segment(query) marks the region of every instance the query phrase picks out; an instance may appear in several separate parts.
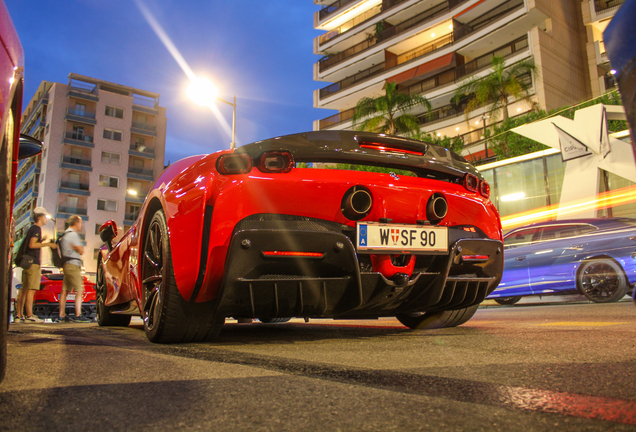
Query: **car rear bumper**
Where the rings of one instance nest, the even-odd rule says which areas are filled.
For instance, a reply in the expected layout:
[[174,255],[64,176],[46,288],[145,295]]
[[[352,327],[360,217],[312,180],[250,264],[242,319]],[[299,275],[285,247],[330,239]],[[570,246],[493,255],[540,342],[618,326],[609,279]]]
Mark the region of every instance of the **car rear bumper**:
[[[500,280],[503,269],[503,248],[501,241],[485,238],[451,239],[448,253],[418,257],[414,272],[409,277],[393,278],[371,271],[361,271],[361,260],[369,259],[357,253],[349,237],[343,233],[331,231],[256,229],[235,230],[231,240],[225,274],[218,306],[218,313],[224,316],[262,318],[291,317],[331,317],[342,318],[392,316],[401,313],[459,309],[480,303],[495,289]],[[264,253],[276,251],[311,252],[314,257],[274,256]],[[464,262],[465,255],[490,257],[482,262]]]

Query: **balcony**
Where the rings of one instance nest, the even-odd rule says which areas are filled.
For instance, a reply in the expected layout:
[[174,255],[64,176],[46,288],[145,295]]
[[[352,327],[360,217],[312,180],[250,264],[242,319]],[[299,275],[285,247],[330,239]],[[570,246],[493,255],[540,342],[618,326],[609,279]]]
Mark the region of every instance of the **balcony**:
[[[357,16],[351,20],[332,30],[319,36],[319,45],[321,45],[336,38],[342,34],[355,27],[362,24],[388,9],[389,8],[383,8],[383,5],[379,5]],[[394,0],[393,3],[398,4],[408,0]]]
[[129,166],[127,176],[129,178],[152,181],[154,180],[153,173],[153,169],[146,169]]
[[82,216],[86,216],[87,214],[87,208],[77,207],[70,207],[62,205],[58,205],[57,209],[57,213],[56,217],[68,217],[71,215],[76,214]]
[[319,11],[319,20],[322,21],[328,17],[333,15],[337,12],[342,8],[357,0],[338,0],[333,3],[323,8]]
[[144,145],[138,145],[140,144],[131,143],[129,151],[129,155],[137,156],[141,157],[150,158],[154,159],[155,152],[153,148],[150,148]]
[[85,171],[92,171],[91,163],[91,159],[85,159],[68,156],[63,156],[61,166],[59,167],[64,168],[77,169]]
[[604,0],[594,0],[594,6],[596,13],[604,13],[608,11],[614,11],[618,9],[624,2],[624,0],[612,0],[608,1]]
[[157,126],[145,124],[147,123],[132,122],[131,128],[131,132],[156,137],[156,127]]
[[81,195],[90,196],[89,188],[89,184],[88,183],[61,181],[58,190],[59,193],[68,193],[76,195]]
[[319,71],[322,72],[331,67],[345,60],[350,58],[367,49],[379,43],[384,42],[395,36],[399,35],[414,27],[422,24],[448,12],[453,8],[469,0],[450,0],[435,6],[394,26],[392,26],[368,39],[349,48],[335,55],[323,59],[319,61]]
[[124,223],[125,225],[128,221],[130,225],[135,222],[139,215],[139,212],[135,212],[133,213],[125,213],[124,219]]
[[336,93],[373,77],[379,75],[407,62],[420,58],[449,45],[453,44],[453,34],[450,33],[431,42],[399,55],[391,58],[381,63],[371,67],[356,74],[320,90],[320,98],[323,99]]
[[453,30],[456,42],[502,18],[523,7],[524,7],[524,0],[508,0],[469,22],[464,24],[458,21],[454,20],[454,25]]
[[80,110],[68,108],[66,116],[66,119],[71,121],[94,125],[96,124],[95,113],[88,112],[84,110]]
[[66,132],[64,142],[70,144],[81,146],[89,148],[94,148],[94,144],[93,137],[89,135],[84,134],[75,132]]
[[69,89],[68,96],[70,96],[78,98],[98,102],[98,90],[97,85],[77,80],[72,80],[70,84]]
[[27,135],[35,137],[37,129],[45,127],[45,123],[43,120],[39,119],[38,119],[27,133]]

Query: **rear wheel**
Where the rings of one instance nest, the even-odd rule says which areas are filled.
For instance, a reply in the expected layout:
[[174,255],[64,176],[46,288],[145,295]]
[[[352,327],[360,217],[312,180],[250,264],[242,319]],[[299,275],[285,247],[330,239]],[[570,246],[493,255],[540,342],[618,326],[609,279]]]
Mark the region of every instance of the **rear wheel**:
[[149,341],[163,343],[191,342],[211,340],[218,336],[224,323],[224,317],[215,317],[212,302],[202,303],[190,303],[183,299],[177,288],[173,268],[170,243],[166,221],[163,211],[159,209],[151,219],[145,238],[141,255],[141,273],[142,283],[144,328]]
[[509,297],[505,297],[495,298],[494,301],[501,305],[511,305],[515,304],[520,301],[522,297],[520,296],[513,296]]
[[124,327],[128,326],[131,320],[131,315],[110,314],[110,310],[111,308],[105,305],[105,301],[107,296],[107,290],[102,259],[99,255],[98,261],[96,283],[96,319],[99,326],[111,326]]
[[599,303],[616,302],[625,296],[629,288],[625,275],[621,266],[613,260],[607,259],[597,259],[584,262],[579,271],[577,280],[577,284],[579,291],[590,300]]
[[434,329],[452,327],[458,326],[468,321],[475,313],[480,305],[475,305],[463,309],[446,311],[405,314],[398,314],[397,319],[404,325],[412,329]]

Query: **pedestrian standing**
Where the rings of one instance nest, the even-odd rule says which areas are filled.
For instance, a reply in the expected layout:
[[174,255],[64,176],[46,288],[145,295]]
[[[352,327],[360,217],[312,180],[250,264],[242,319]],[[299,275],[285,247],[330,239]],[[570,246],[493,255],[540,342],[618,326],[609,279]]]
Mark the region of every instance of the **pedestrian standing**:
[[75,292],[75,317],[74,322],[91,322],[92,320],[82,313],[82,300],[84,292],[84,288],[83,279],[81,274],[82,256],[85,251],[78,234],[82,228],[82,220],[80,216],[76,215],[72,215],[68,220],[68,228],[64,233],[59,242],[61,255],[65,261],[63,265],[63,272],[64,276],[62,290],[59,299],[59,317],[53,322],[69,322],[70,320],[66,315],[66,301],[69,292]]
[[[33,322],[40,323],[44,321],[33,314],[33,300],[35,292],[39,289],[41,276],[41,249],[45,247],[50,247],[57,250],[57,245],[53,242],[45,242],[46,238],[42,236],[42,232],[41,227],[46,224],[47,218],[51,217],[44,207],[36,207],[33,211],[34,224],[28,230],[24,240],[26,244],[25,254],[30,255],[33,259],[33,263],[28,269],[24,269],[22,273],[22,288],[18,296],[17,315],[17,322]],[[22,313],[26,304],[26,318]]]

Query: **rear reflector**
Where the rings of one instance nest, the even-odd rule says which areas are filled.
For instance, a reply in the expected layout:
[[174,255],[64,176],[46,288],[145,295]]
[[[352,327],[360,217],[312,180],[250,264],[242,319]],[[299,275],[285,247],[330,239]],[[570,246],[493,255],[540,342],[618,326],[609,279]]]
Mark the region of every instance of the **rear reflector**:
[[486,198],[489,198],[490,194],[490,187],[488,183],[484,180],[483,180],[480,182],[479,189],[480,194]]
[[258,169],[265,173],[285,173],[290,171],[295,163],[292,154],[289,152],[265,152],[259,158]]
[[263,255],[269,257],[293,257],[316,258],[322,258],[324,255],[324,253],[316,252],[309,252],[287,251],[262,251]]
[[377,143],[361,143],[359,148],[371,149],[378,150],[384,152],[393,152],[409,154],[423,156],[423,152],[395,147],[387,146],[383,144]]
[[485,261],[489,260],[489,255],[463,255],[462,258],[463,261],[476,262],[481,261]]
[[216,164],[217,171],[221,174],[225,175],[238,174],[244,174],[250,172],[252,168],[252,160],[250,156],[246,154],[226,154],[218,158]]

